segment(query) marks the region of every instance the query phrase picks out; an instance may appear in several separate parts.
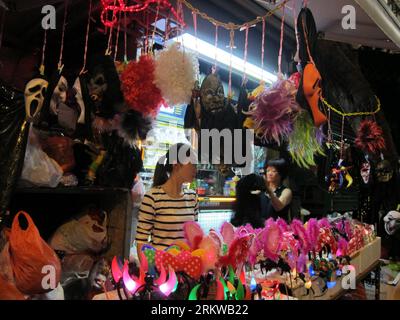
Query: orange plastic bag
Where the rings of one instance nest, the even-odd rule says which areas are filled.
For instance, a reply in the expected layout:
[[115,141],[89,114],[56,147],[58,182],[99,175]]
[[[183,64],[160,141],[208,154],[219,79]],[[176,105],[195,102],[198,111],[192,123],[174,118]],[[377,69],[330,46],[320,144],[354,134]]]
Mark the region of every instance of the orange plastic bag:
[[[12,225],[10,236],[10,252],[13,268],[16,286],[22,292],[26,294],[38,294],[50,291],[58,285],[61,275],[61,265],[59,259],[53,249],[42,239],[38,230],[30,216],[26,212],[20,211],[14,218]],[[27,221],[27,229],[22,229],[20,225],[19,218],[22,214]]]

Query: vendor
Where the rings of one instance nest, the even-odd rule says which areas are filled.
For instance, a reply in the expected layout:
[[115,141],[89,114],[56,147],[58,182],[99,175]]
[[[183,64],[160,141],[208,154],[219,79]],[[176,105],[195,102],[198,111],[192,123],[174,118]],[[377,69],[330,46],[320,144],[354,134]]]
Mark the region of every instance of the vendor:
[[137,251],[139,254],[143,244],[148,243],[157,249],[164,249],[178,240],[184,240],[183,224],[188,221],[197,221],[199,208],[197,194],[192,190],[182,188],[183,184],[192,182],[196,175],[196,157],[193,151],[189,145],[179,143],[172,146],[165,156],[161,157],[156,166],[153,181],[153,186],[144,196],[139,212],[137,231],[136,235]]
[[287,166],[284,159],[268,160],[265,166],[265,178],[266,192],[261,197],[261,209],[263,218],[267,219],[271,217],[275,219],[280,217],[288,221],[289,219],[289,209],[292,198],[292,191],[282,183],[287,176]]

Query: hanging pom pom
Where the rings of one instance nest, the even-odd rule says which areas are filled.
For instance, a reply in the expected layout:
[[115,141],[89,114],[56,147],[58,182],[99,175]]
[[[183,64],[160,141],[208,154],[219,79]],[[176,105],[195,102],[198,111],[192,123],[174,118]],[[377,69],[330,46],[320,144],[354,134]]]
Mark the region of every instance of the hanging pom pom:
[[163,97],[170,106],[181,104],[188,104],[190,101],[195,82],[199,73],[199,63],[194,54],[187,51],[184,51],[180,48],[178,43],[173,43],[172,45],[158,53],[155,59],[155,80],[154,82],[161,91]]
[[374,154],[378,153],[385,149],[386,147],[385,141],[383,137],[383,133],[382,129],[376,122],[369,120],[363,120],[360,124],[357,134],[357,138],[355,140],[355,144],[358,148],[367,153]]
[[154,83],[154,78],[155,64],[153,59],[147,55],[142,55],[137,62],[135,61],[131,61],[121,75],[121,87],[126,101],[130,108],[139,112],[146,116],[148,115],[154,117],[157,115],[163,101],[160,90]]
[[298,114],[295,122],[293,132],[289,136],[289,152],[292,158],[299,167],[307,168],[307,170],[311,166],[315,166],[314,155],[325,155],[321,146],[322,140],[321,133],[318,128],[315,127],[311,118],[308,112],[303,111]]
[[309,246],[309,250],[311,251],[315,249],[318,243],[319,231],[318,222],[314,217],[307,222],[307,230],[306,230],[308,237]]
[[270,142],[275,141],[280,145],[281,140],[286,139],[293,130],[293,123],[300,108],[295,99],[296,89],[293,83],[287,80],[282,80],[277,82],[270,88],[265,90],[257,96],[251,107],[250,111],[245,114],[250,114],[253,121],[256,134],[259,138],[265,142]]
[[120,122],[120,126],[118,132],[121,137],[127,142],[131,144],[138,140],[145,140],[149,131],[152,129],[152,118],[148,116],[144,116],[139,112],[134,110],[130,110],[122,114]]

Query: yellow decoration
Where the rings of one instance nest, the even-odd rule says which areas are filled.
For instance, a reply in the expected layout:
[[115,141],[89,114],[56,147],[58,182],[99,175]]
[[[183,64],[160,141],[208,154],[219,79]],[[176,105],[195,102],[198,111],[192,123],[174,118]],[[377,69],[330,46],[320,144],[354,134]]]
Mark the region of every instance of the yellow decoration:
[[311,281],[307,281],[305,284],[305,288],[308,289],[310,289],[312,285],[312,282]]
[[236,293],[236,289],[235,288],[231,283],[232,282],[227,281],[227,287],[231,294],[235,294]]
[[179,240],[175,242],[174,245],[176,245],[181,248],[181,249],[186,251],[190,251],[190,248],[188,244],[182,240]]
[[203,257],[205,253],[205,250],[203,249],[198,249],[196,250],[191,253],[192,255],[192,256]]
[[265,90],[265,82],[263,81],[261,81],[259,85],[259,86],[256,87],[248,96],[248,98],[252,100],[253,99],[254,99]]
[[179,255],[180,251],[175,248],[172,248],[167,251],[167,252],[174,256],[175,256]]
[[381,104],[379,99],[376,95],[375,97],[377,102],[377,107],[375,111],[369,112],[362,112],[346,113],[342,112],[328,103],[322,96],[321,99],[321,100],[324,104],[327,107],[343,117],[359,116],[372,115],[373,115],[379,112],[381,108]]

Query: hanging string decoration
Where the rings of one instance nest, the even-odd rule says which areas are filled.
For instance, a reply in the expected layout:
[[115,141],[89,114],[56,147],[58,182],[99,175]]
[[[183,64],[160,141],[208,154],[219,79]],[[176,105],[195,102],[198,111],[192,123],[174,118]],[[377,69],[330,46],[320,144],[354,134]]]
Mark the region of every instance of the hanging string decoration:
[[384,150],[386,147],[385,141],[383,137],[383,133],[382,129],[376,122],[369,120],[363,120],[360,124],[355,142],[355,145],[364,152],[372,154],[376,154]]
[[138,111],[144,115],[150,115],[154,117],[157,115],[163,101],[160,89],[154,84],[155,63],[152,57],[148,55],[142,55],[139,59],[139,61],[131,61],[125,70],[121,75],[121,87],[125,100],[131,109]]
[[[144,11],[148,9],[152,4],[156,4],[158,6],[163,9],[169,10],[172,14],[177,22],[183,27],[185,25],[183,20],[177,13],[176,11],[168,0],[149,0],[141,1],[134,5],[127,6],[124,0],[118,0],[117,4],[114,3],[114,0],[101,0],[102,6],[103,7],[101,15],[100,15],[102,23],[107,27],[111,27],[115,25],[118,21],[117,14],[115,13],[121,12],[136,13]],[[111,10],[113,13],[111,20],[108,19],[109,13]]]
[[312,166],[316,166],[314,156],[317,155],[326,156],[321,145],[322,141],[318,141],[318,135],[320,135],[319,129],[315,127],[311,118],[308,112],[302,110],[298,115],[294,123],[294,127],[293,131],[289,136],[288,140],[289,144],[288,148],[291,156],[295,163],[300,167],[308,169]]
[[250,107],[250,111],[245,114],[252,115],[251,116],[256,134],[263,142],[271,142],[275,141],[279,146],[282,140],[286,140],[293,131],[293,124],[299,111],[301,110],[295,98],[296,90],[295,86],[287,80],[280,80],[273,84],[272,87],[265,90],[260,94],[257,97]]
[[199,73],[199,62],[195,55],[182,49],[178,43],[173,43],[172,45],[156,54],[155,63],[155,84],[161,91],[162,95],[166,102],[171,106],[179,104],[188,104],[192,95],[192,91]]

